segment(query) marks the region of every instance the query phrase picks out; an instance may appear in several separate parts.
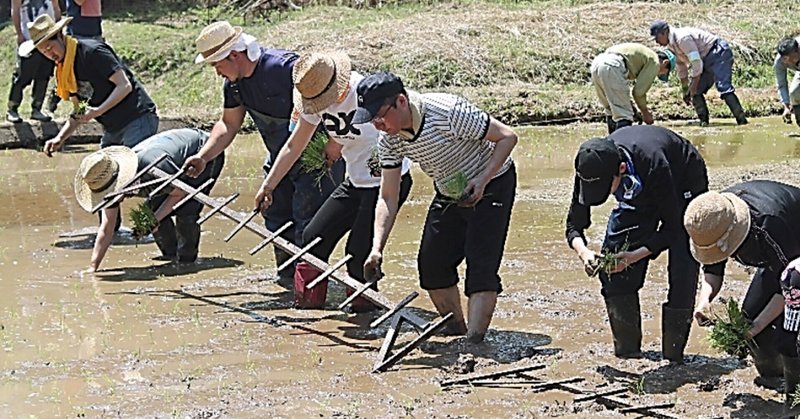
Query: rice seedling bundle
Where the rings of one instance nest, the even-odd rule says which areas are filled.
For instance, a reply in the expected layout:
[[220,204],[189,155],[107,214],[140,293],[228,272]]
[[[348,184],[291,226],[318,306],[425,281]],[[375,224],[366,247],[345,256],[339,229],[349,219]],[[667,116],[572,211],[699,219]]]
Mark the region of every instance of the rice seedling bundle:
[[749,349],[755,345],[754,341],[745,337],[746,334],[751,327],[751,321],[744,316],[736,299],[732,298],[726,300],[722,300],[725,306],[724,315],[713,313],[713,322],[714,324],[708,337],[710,343],[713,348],[742,359],[747,356]]
[[129,215],[133,228],[133,236],[138,240],[151,233],[158,224],[158,222],[152,209],[147,205],[147,201],[143,201],[131,210]]
[[317,131],[304,149],[300,157],[301,170],[307,173],[314,174],[316,184],[319,184],[324,176],[328,173],[327,161],[325,153],[325,148],[328,138],[327,134],[321,131]]

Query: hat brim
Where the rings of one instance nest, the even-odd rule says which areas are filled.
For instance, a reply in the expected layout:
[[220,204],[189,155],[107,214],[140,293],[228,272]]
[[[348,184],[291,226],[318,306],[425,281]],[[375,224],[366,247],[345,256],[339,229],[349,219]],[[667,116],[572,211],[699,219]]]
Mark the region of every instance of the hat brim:
[[102,190],[93,192],[80,175],[80,169],[76,174],[74,182],[75,195],[79,204],[84,210],[89,211],[103,201],[105,195],[119,190],[123,185],[131,180],[136,174],[138,166],[138,159],[135,153],[130,148],[123,146],[112,146],[97,151],[97,153],[105,153],[118,164],[118,173],[116,178],[109,186]]
[[219,49],[209,56],[205,57],[200,53],[195,57],[194,64],[199,64],[208,63],[212,64],[225,58],[231,53],[231,49],[241,36],[243,32],[243,28],[239,26],[234,26],[234,36],[229,41],[222,45]]
[[723,251],[718,245],[698,247],[694,241],[690,239],[690,249],[693,256],[697,261],[704,265],[709,265],[721,262],[729,258],[732,254],[736,252],[748,235],[751,223],[749,207],[743,200],[734,194],[729,192],[724,192],[719,195],[725,196],[733,205],[734,211],[733,226],[724,244],[725,250]]
[[578,196],[579,204],[587,206],[595,206],[603,204],[607,200],[611,193],[610,189],[613,182],[613,175],[612,177],[602,178],[591,181],[579,180],[578,185],[579,190]]
[[348,55],[341,51],[335,51],[333,52],[326,52],[325,55],[329,56],[334,63],[336,72],[334,81],[328,89],[318,96],[312,99],[304,98],[296,87],[293,90],[293,100],[295,108],[301,113],[308,114],[316,114],[321,112],[332,105],[346,92],[348,88],[355,88],[355,86],[349,86],[352,67],[350,59]]
[[28,40],[19,45],[17,52],[20,57],[29,57],[38,46],[50,39],[61,31],[73,18],[71,17],[65,17],[56,22],[50,30],[41,38],[36,43],[31,40]]
[[361,124],[365,123],[370,122],[374,119],[380,108],[383,106],[384,100],[377,100],[357,108],[355,113],[351,122],[353,124]]

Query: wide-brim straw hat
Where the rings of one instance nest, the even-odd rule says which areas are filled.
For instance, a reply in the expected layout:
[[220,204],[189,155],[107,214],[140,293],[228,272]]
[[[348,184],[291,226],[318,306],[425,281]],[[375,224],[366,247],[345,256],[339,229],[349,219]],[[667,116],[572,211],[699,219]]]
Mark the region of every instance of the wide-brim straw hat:
[[690,237],[690,249],[695,259],[705,265],[715,264],[728,258],[737,251],[748,235],[751,223],[749,205],[733,193],[725,192],[711,192],[704,193],[692,200],[688,206],[684,215],[684,225]]
[[123,146],[111,146],[90,154],[83,159],[74,179],[74,188],[77,201],[84,210],[89,211],[102,201],[105,195],[117,191],[134,177],[137,171],[138,161],[136,154],[130,148]]
[[318,113],[335,103],[348,89],[351,72],[351,61],[347,54],[341,51],[322,52],[315,52],[301,56],[293,66],[293,82],[294,86],[293,95],[294,106],[300,113],[311,114]]
[[211,24],[205,27],[195,41],[197,48],[200,52],[195,59],[195,64],[206,63],[214,63],[223,59],[230,53],[230,50],[239,39],[243,31],[242,27],[238,26],[234,27],[228,21],[219,21]]
[[28,57],[39,45],[48,40],[60,32],[72,19],[72,17],[65,17],[56,22],[47,14],[39,15],[33,22],[26,23],[31,39],[24,42],[18,47],[18,55],[24,57]]

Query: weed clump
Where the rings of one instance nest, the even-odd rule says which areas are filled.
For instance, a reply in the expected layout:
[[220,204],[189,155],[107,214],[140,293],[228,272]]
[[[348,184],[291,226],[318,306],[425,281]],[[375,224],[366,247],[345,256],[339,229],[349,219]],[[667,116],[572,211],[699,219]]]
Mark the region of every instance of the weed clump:
[[325,146],[328,140],[327,134],[321,131],[317,131],[304,149],[300,157],[301,170],[314,176],[315,183],[319,185],[322,179],[328,172],[327,161],[325,153]]
[[746,334],[749,330],[751,326],[751,321],[745,317],[739,306],[738,302],[734,297],[723,301],[725,308],[724,316],[714,313],[713,318],[713,327],[708,338],[712,348],[722,351],[728,354],[742,359],[746,357],[749,351],[756,343],[750,338],[746,338]]
[[158,224],[158,222],[152,209],[147,205],[147,201],[144,201],[130,211],[130,220],[133,226],[133,236],[137,241],[151,233],[155,229]]

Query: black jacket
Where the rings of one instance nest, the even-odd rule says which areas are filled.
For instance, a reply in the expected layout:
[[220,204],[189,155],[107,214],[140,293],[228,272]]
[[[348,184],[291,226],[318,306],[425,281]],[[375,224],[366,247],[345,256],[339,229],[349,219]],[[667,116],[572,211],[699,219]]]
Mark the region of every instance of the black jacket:
[[[693,197],[707,190],[708,182],[705,162],[697,150],[689,141],[672,131],[661,127],[644,125],[627,127],[616,131],[609,136],[617,146],[627,151],[630,155],[636,172],[641,180],[643,190],[636,197],[624,203],[657,219],[661,223],[655,234],[642,244],[656,256],[667,248],[674,239],[682,237],[683,223],[683,213],[689,198]],[[578,236],[585,240],[584,232],[591,224],[590,208],[578,203],[578,178],[576,174],[572,200],[566,222],[566,238],[570,246],[573,239]]]

